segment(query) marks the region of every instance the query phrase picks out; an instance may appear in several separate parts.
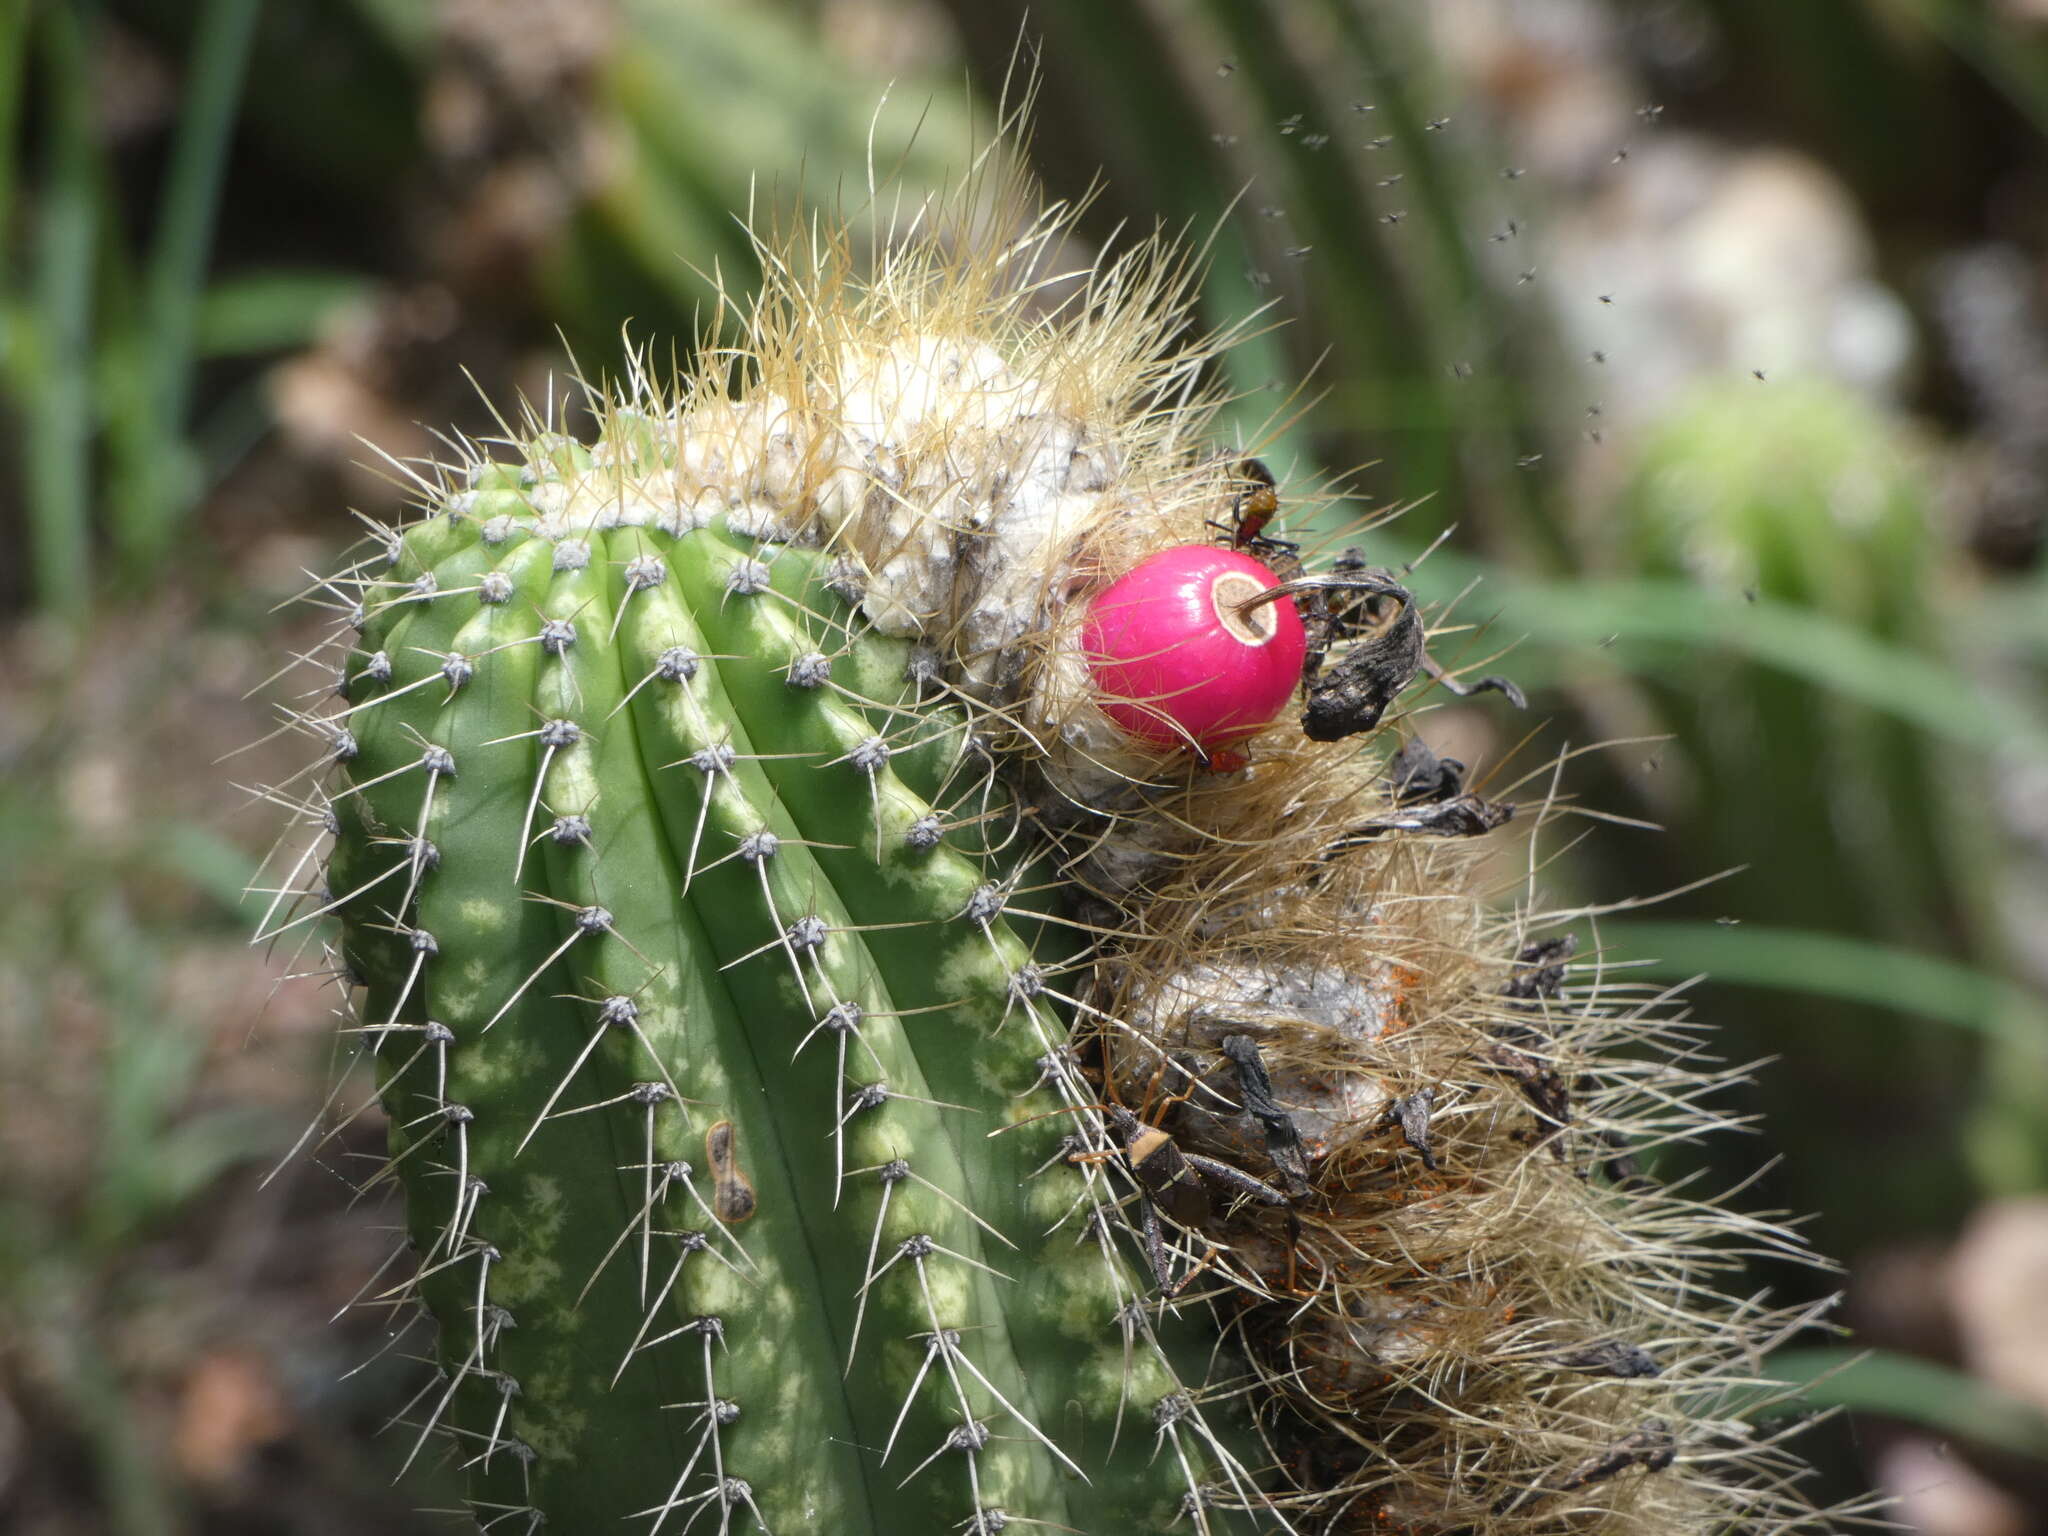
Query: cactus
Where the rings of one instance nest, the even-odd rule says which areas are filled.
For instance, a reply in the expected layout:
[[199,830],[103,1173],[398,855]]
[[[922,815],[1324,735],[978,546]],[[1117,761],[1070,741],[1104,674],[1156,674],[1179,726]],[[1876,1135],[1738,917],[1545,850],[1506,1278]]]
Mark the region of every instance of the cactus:
[[[443,1373],[423,1417],[472,1443],[480,1507],[533,1505],[580,1530],[724,1497],[772,1529],[929,1529],[1002,1508],[1118,1528],[1167,1520],[1182,1490],[1178,1456],[1159,1461],[1137,1426],[1112,1446],[1118,1392],[1147,1417],[1184,1388],[1149,1338],[1125,1383],[1118,1314],[1139,1299],[1129,1274],[1089,1252],[1038,1240],[1087,1190],[1055,1152],[1069,1125],[1040,1112],[1094,1100],[1057,1052],[1066,1035],[1029,980],[1060,952],[998,881],[959,809],[980,806],[959,711],[916,707],[907,644],[864,633],[818,553],[730,535],[725,519],[675,535],[633,525],[551,540],[514,514],[510,525],[452,517],[410,536],[388,576],[373,584],[350,697],[390,702],[359,714],[334,876],[404,919],[351,930],[349,959],[362,974],[425,1299],[442,1320]],[[1061,1447],[1069,1399],[1101,1405],[1071,1452]],[[861,1447],[885,1449],[877,1476],[861,1466]],[[485,481],[476,502],[523,499]],[[1026,1351],[1056,1363],[1025,1373]]]
[[[1215,342],[1182,347],[1186,269],[1156,246],[1098,265],[1069,307],[1044,311],[1037,278],[1070,219],[987,168],[862,271],[829,235],[766,244],[769,288],[695,382],[592,396],[600,430],[588,447],[535,423],[418,475],[423,513],[326,586],[347,609],[336,706],[294,718],[322,741],[331,782],[300,802],[326,864],[317,892],[282,881],[265,934],[339,917],[339,968],[359,996],[349,1040],[373,1062],[415,1272],[376,1293],[433,1318],[435,1371],[403,1416],[412,1456],[444,1444],[484,1529],[1081,1532],[1403,1529],[1420,1533],[1777,1530],[1801,1518],[1775,1447],[1754,1445],[1726,1405],[1784,1318],[1713,1294],[1719,1239],[1788,1247],[1774,1227],[1653,1186],[1631,1164],[1633,1140],[1690,1135],[1714,1082],[1644,1048],[1683,1039],[1651,998],[1573,980],[1560,915],[1496,916],[1476,888],[1477,849],[1513,809],[1473,794],[1391,703],[1425,660],[1413,597],[1350,557],[1314,572],[1235,509],[1272,488],[1203,444],[1217,403],[1198,383]],[[1342,729],[1273,719],[1305,665]]]

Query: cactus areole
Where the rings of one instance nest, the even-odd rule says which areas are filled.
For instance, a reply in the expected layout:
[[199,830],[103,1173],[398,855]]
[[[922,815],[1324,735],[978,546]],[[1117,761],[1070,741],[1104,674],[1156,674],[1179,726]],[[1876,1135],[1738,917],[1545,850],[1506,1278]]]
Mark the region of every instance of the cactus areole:
[[[378,1184],[401,1199],[405,1247],[365,1290],[432,1366],[396,1422],[409,1460],[445,1458],[491,1532],[1086,1533],[1352,1531],[1663,1536],[1783,1529],[1799,1516],[1774,1440],[1756,1444],[1723,1401],[1750,1387],[1757,1339],[1786,1323],[1703,1282],[1719,1239],[1784,1248],[1783,1234],[1642,1178],[1629,1140],[1690,1135],[1705,1082],[1648,1000],[1573,985],[1572,948],[1529,890],[1498,913],[1474,889],[1475,852],[1508,817],[1420,741],[1412,708],[1347,741],[1309,741],[1294,715],[1313,569],[1289,581],[1213,533],[1244,493],[1202,383],[1220,340],[1187,347],[1188,268],[1160,246],[1106,259],[1049,315],[1040,278],[1072,224],[993,162],[866,264],[811,227],[768,253],[769,288],[699,378],[588,393],[594,429],[579,441],[540,425],[419,472],[420,509],[321,587],[340,601],[325,706],[293,712],[327,767],[267,792],[303,813],[282,851],[263,937],[331,931],[355,1017],[341,1038],[387,1130]],[[1315,654],[1372,642],[1358,626],[1323,625]]]

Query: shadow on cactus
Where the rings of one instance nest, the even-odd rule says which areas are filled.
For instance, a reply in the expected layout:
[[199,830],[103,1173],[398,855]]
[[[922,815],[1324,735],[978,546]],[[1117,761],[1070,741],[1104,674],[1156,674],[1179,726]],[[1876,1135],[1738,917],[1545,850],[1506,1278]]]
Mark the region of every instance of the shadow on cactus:
[[[764,241],[765,295],[731,311],[695,380],[592,393],[589,447],[533,422],[416,474],[422,513],[329,581],[339,702],[293,717],[324,757],[277,796],[303,811],[264,936],[341,922],[333,965],[358,1001],[347,1041],[372,1066],[409,1238],[377,1294],[434,1362],[402,1432],[462,1467],[488,1530],[1086,1531],[1690,1532],[1787,1529],[1806,1518],[1777,1442],[1752,1438],[1733,1406],[1768,1345],[1803,1321],[1715,1291],[1743,1247],[1797,1251],[1778,1229],[1642,1178],[1632,1151],[1703,1129],[1718,1076],[1676,1064],[1691,1043],[1664,1003],[1574,961],[1566,913],[1498,912],[1478,873],[1512,806],[1473,793],[1392,702],[1429,662],[1415,597],[1357,556],[1303,559],[1245,511],[1266,489],[1214,441],[1208,365],[1228,338],[1185,341],[1191,270],[1172,248],[1150,244],[1055,284],[1050,262],[1071,224],[992,153],[949,199],[898,214],[899,239],[860,258],[827,228]],[[1342,703],[1340,726],[1304,732],[1295,684]]]

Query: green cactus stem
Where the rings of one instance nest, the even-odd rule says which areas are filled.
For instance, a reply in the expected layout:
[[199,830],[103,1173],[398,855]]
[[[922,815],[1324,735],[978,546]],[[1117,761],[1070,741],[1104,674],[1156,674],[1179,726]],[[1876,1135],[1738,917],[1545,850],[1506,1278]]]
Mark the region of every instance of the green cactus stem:
[[1176,1363],[1139,1272],[1095,1233],[1117,1192],[1061,1153],[1095,1094],[1067,1057],[1068,1020],[1041,980],[1076,948],[1015,893],[1028,870],[988,848],[1000,800],[961,709],[920,699],[908,642],[877,636],[833,584],[830,556],[709,526],[673,533],[641,525],[548,538],[511,473],[485,470],[466,505],[407,528],[363,593],[363,621],[333,732],[344,767],[330,880],[348,962],[366,985],[360,1036],[375,1053],[423,1299],[438,1324],[438,1376],[407,1415],[416,1443],[449,1432],[480,1511],[542,1510],[556,1529],[681,1528],[710,1506],[721,1528],[844,1533],[998,1527],[1009,1517],[1098,1532],[1166,1528],[1189,1501],[1208,1527],[1227,1528],[1212,1504],[1256,1502],[1243,1466],[1259,1456],[1230,1411],[1196,1407],[1202,1356]]

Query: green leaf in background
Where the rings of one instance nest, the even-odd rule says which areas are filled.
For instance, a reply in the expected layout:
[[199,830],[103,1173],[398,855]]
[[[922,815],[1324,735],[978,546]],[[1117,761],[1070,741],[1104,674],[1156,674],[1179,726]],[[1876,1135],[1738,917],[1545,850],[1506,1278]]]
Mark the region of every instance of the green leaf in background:
[[183,440],[189,410],[200,294],[204,286],[232,132],[260,7],[259,0],[211,0],[201,12],[187,63],[187,77],[142,292],[141,355],[147,388],[141,403],[149,426],[140,444],[150,470],[121,477],[121,493],[110,498],[117,543],[130,576],[152,569],[167,552],[198,491]]
[[1982,750],[2019,750],[2048,761],[2048,729],[2024,700],[1995,689],[1928,652],[1878,639],[1824,613],[1759,597],[1755,601],[1686,583],[1653,579],[1525,582],[1504,574],[1488,581],[1481,598],[1499,611],[1495,632],[1584,647],[1615,637],[1606,651],[1637,670],[1658,671],[1662,662],[1691,662],[1703,649],[1739,656],[1860,703],[1947,741]]
[[2040,1049],[2048,1045],[2048,1015],[2033,994],[1992,974],[1958,962],[1856,937],[1753,925],[1628,920],[1602,922],[1599,936],[1608,956],[1646,956],[1641,973],[1673,980],[1704,973],[1716,982],[1819,995],[1901,1012]]
[[[39,602],[58,613],[77,614],[85,608],[90,584],[90,517],[91,379],[94,252],[99,236],[100,195],[93,141],[91,97],[80,18],[64,7],[48,10],[37,37],[47,117],[28,312],[23,315],[18,342],[9,348],[11,390],[25,407],[24,462],[34,592]],[[8,27],[17,33],[29,25],[17,7]]]
[[1862,1351],[1845,1346],[1780,1351],[1769,1358],[1768,1372],[1773,1381],[1801,1390],[1758,1406],[1759,1417],[1784,1417],[1831,1407],[1903,1420],[1990,1449],[2037,1459],[2048,1459],[2048,1419],[2030,1405],[1975,1378],[1933,1362],[1887,1351]]
[[307,345],[316,338],[325,319],[337,309],[368,297],[373,285],[361,274],[312,268],[276,268],[216,279],[199,298],[194,336],[198,355],[205,357],[258,354]]

